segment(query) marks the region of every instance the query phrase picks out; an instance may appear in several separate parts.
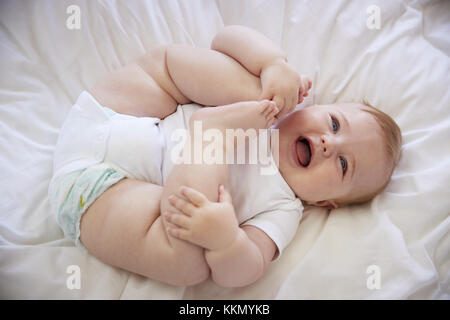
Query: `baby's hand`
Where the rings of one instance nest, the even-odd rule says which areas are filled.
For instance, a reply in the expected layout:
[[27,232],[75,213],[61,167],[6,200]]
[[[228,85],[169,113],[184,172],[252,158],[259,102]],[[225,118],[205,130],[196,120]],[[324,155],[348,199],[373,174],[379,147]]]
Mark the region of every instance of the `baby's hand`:
[[307,95],[312,85],[311,80],[304,76],[300,76],[285,60],[276,60],[263,68],[260,75],[262,90],[262,94],[261,99],[273,100],[280,111],[276,118],[279,119],[285,115],[293,111],[297,104],[300,104]]
[[189,187],[180,187],[180,195],[173,195],[169,197],[169,203],[182,213],[173,213],[165,212],[162,216],[169,222],[168,233],[173,237],[187,241],[209,250],[220,250],[230,246],[238,233],[238,223],[229,193],[221,186],[219,189],[219,202],[212,202],[208,200],[204,194]]

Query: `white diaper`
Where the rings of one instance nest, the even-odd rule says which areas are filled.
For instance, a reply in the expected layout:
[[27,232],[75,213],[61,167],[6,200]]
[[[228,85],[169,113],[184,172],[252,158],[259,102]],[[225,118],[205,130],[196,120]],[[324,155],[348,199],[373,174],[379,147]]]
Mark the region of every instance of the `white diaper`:
[[110,164],[116,170],[128,177],[147,181],[157,184],[162,184],[161,168],[162,162],[162,154],[165,142],[158,125],[161,119],[149,117],[136,117],[117,113],[110,109],[101,106],[88,92],[83,91],[70,111],[61,129],[54,156],[54,176],[89,167],[95,164],[103,162]]
[[59,224],[66,236],[79,245],[79,225],[82,215],[93,202],[108,188],[125,177],[137,179],[161,185],[162,181],[161,167],[162,163],[162,156],[165,142],[158,125],[160,119],[148,117],[135,117],[116,113],[112,110],[101,106],[88,92],[82,92],[77,101],[70,111],[61,129],[54,155],[54,162],[53,175],[49,188],[49,197],[51,206]]

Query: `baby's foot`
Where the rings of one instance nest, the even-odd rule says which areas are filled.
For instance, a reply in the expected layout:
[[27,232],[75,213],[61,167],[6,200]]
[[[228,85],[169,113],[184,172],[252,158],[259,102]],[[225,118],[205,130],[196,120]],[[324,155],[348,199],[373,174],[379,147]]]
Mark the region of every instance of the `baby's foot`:
[[215,128],[224,131],[227,129],[241,129],[245,131],[248,129],[265,129],[271,126],[276,120],[275,116],[277,115],[279,111],[274,102],[267,100],[263,100],[261,101],[252,101],[240,102],[228,105],[215,107],[206,107],[199,110],[193,115],[191,120],[198,121],[202,121],[202,125],[203,129]]
[[222,137],[221,141],[223,141],[222,148],[226,149],[226,153],[230,152],[238,147],[246,144],[246,136],[250,139],[257,138],[259,133],[258,129],[266,129],[273,124],[276,120],[275,116],[279,113],[279,110],[274,102],[267,100],[259,101],[240,102],[228,105],[215,107],[205,107],[195,112],[191,118],[191,123],[190,128],[192,137],[195,125],[195,121],[201,121],[202,128],[203,132],[210,129],[220,130]]

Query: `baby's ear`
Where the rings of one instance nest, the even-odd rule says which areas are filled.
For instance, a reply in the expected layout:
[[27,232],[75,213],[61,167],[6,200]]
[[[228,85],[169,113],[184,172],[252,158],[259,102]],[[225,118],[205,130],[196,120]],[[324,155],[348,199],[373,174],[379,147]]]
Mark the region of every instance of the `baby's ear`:
[[329,210],[337,209],[338,208],[338,204],[333,200],[323,200],[315,203],[313,204],[320,207],[324,207],[328,209]]

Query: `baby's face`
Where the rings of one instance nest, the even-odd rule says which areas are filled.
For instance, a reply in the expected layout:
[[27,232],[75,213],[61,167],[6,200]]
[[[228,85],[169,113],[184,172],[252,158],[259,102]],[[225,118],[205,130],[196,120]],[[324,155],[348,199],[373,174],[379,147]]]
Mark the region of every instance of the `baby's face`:
[[310,204],[327,205],[344,200],[365,194],[381,187],[388,174],[388,166],[384,158],[383,142],[379,127],[372,115],[360,109],[364,106],[359,104],[347,103],[330,105],[315,105],[294,112],[281,119],[275,126],[279,131],[279,169],[287,183],[300,199]]

